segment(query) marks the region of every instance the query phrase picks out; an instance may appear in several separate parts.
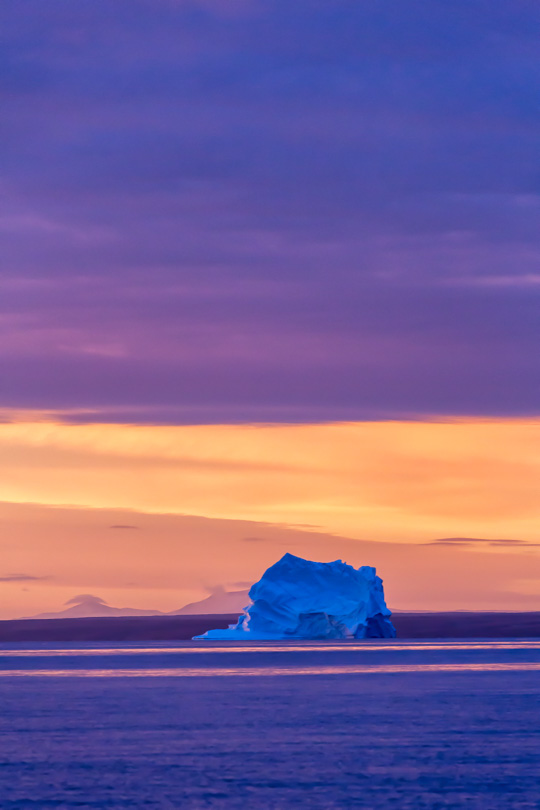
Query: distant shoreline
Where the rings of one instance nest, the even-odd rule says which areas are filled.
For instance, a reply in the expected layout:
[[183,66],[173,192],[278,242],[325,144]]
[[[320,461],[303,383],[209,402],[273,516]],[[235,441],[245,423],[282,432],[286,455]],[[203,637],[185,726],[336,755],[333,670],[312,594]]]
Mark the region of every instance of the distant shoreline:
[[[237,614],[227,615],[206,615],[197,615],[109,617],[68,619],[25,619],[0,621],[0,643],[21,642],[94,642],[184,641],[213,628],[224,628],[237,620]],[[399,638],[406,639],[465,638],[540,638],[540,612],[472,612],[460,611],[439,613],[396,613],[391,616]]]

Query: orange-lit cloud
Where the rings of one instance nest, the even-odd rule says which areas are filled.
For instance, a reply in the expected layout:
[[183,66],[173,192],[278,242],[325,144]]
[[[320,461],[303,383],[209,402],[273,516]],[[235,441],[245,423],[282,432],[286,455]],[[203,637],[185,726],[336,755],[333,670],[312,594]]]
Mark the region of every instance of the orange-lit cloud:
[[212,426],[156,427],[120,425],[66,425],[43,422],[24,422],[0,424],[0,498],[5,501],[79,505],[96,508],[119,507],[143,511],[292,524],[312,524],[328,531],[358,538],[401,542],[455,536],[537,539],[540,504],[540,430],[537,422],[507,420],[435,423],[395,422],[289,426]]
[[129,591],[131,606],[170,609],[203,595],[205,586],[251,580],[286,550],[320,559],[343,557],[356,564],[376,564],[393,589],[393,605],[414,608],[536,604],[530,583],[535,577],[540,509],[540,433],[536,421],[389,422],[290,426],[207,426],[163,427],[116,425],[65,425],[48,421],[32,420],[0,423],[0,486],[3,569],[0,578],[19,574],[50,579],[4,583],[1,611],[14,615],[58,607],[59,600],[82,590],[94,592],[119,605],[122,591]]
[[[45,610],[55,610],[80,591],[94,593],[114,605],[174,611],[187,602],[200,599],[221,582],[230,590],[258,579],[265,568],[287,551],[309,558],[324,560],[341,558],[357,566],[361,564],[374,564],[384,578],[388,601],[392,607],[415,609],[498,608],[539,609],[540,577],[540,555],[534,550],[508,549],[489,552],[457,546],[359,541],[318,532],[251,522],[173,515],[164,515],[112,510],[43,506],[24,504],[0,504],[0,532],[2,539],[2,578],[0,590],[0,617],[19,617]],[[136,521],[137,531],[114,531],[110,526]],[[24,570],[24,580],[15,574]]]

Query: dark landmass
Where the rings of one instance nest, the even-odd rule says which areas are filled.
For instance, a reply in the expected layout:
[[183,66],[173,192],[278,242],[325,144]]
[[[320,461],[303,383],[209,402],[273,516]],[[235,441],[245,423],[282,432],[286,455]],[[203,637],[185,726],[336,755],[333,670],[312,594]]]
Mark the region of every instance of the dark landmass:
[[[224,628],[237,620],[237,614],[229,615],[192,615],[80,618],[74,619],[31,619],[0,621],[0,642],[32,641],[37,642],[66,641],[114,641],[118,642],[187,640],[212,628]],[[465,638],[531,638],[540,637],[540,612],[517,613],[473,612],[448,612],[444,613],[397,613],[391,616],[399,638],[406,639]]]
[[0,642],[23,641],[144,641],[187,640],[212,628],[225,628],[230,624],[237,621],[239,615],[177,615],[75,618],[47,619],[27,619],[0,621]]
[[432,613],[398,613],[391,616],[399,638],[410,639],[451,638],[532,638],[540,637],[540,612],[458,612]]

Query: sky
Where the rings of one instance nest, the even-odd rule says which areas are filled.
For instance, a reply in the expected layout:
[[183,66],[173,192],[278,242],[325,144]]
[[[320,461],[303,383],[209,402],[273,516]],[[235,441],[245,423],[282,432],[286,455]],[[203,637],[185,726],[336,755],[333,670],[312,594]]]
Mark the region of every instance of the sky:
[[416,609],[484,608],[540,609],[540,436],[540,155],[539,5],[535,2],[380,0],[158,0],[6,1],[0,5],[0,471],[0,617],[54,609],[78,592],[91,592],[122,606],[174,609],[217,588],[252,582],[284,552],[377,565],[393,607]]

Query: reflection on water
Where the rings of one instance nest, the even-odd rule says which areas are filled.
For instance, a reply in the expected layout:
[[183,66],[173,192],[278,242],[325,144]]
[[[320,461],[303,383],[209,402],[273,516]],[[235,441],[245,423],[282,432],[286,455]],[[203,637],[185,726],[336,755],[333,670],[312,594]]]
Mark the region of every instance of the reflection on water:
[[164,647],[156,646],[81,648],[77,647],[56,649],[51,648],[31,649],[0,649],[0,657],[30,657],[95,656],[155,654],[192,654],[270,652],[342,652],[446,651],[475,650],[487,651],[494,650],[540,650],[540,640],[514,640],[510,641],[433,642],[391,642],[385,643],[364,641],[360,643],[343,641],[331,643],[322,642],[318,643],[286,642],[279,644],[264,642],[247,643],[241,646],[224,643],[219,645],[203,642],[198,646],[181,645],[174,647]]
[[476,663],[385,665],[347,666],[323,666],[301,667],[297,666],[279,667],[201,668],[155,668],[133,669],[82,669],[70,670],[52,669],[10,670],[0,671],[0,676],[19,677],[46,676],[51,677],[106,678],[115,677],[207,677],[240,676],[322,675],[389,674],[393,673],[480,672],[532,671],[540,669],[540,663],[528,663]]
[[52,649],[40,644],[34,649],[29,645],[0,650],[0,676],[16,678],[41,677],[56,678],[161,678],[190,678],[280,676],[357,675],[411,673],[523,672],[540,670],[540,640],[489,640],[418,642],[396,641],[378,641],[372,642],[262,642],[241,645],[194,643],[180,643],[176,646],[144,645],[89,647],[68,644]]
[[1,756],[1,810],[112,808],[118,810],[180,808],[187,810],[270,810],[308,807],[312,810],[367,808],[371,810],[510,810],[540,808],[538,757],[540,718],[540,640],[473,640],[467,641],[266,642],[249,645],[197,642],[168,642],[11,644],[0,656]]

